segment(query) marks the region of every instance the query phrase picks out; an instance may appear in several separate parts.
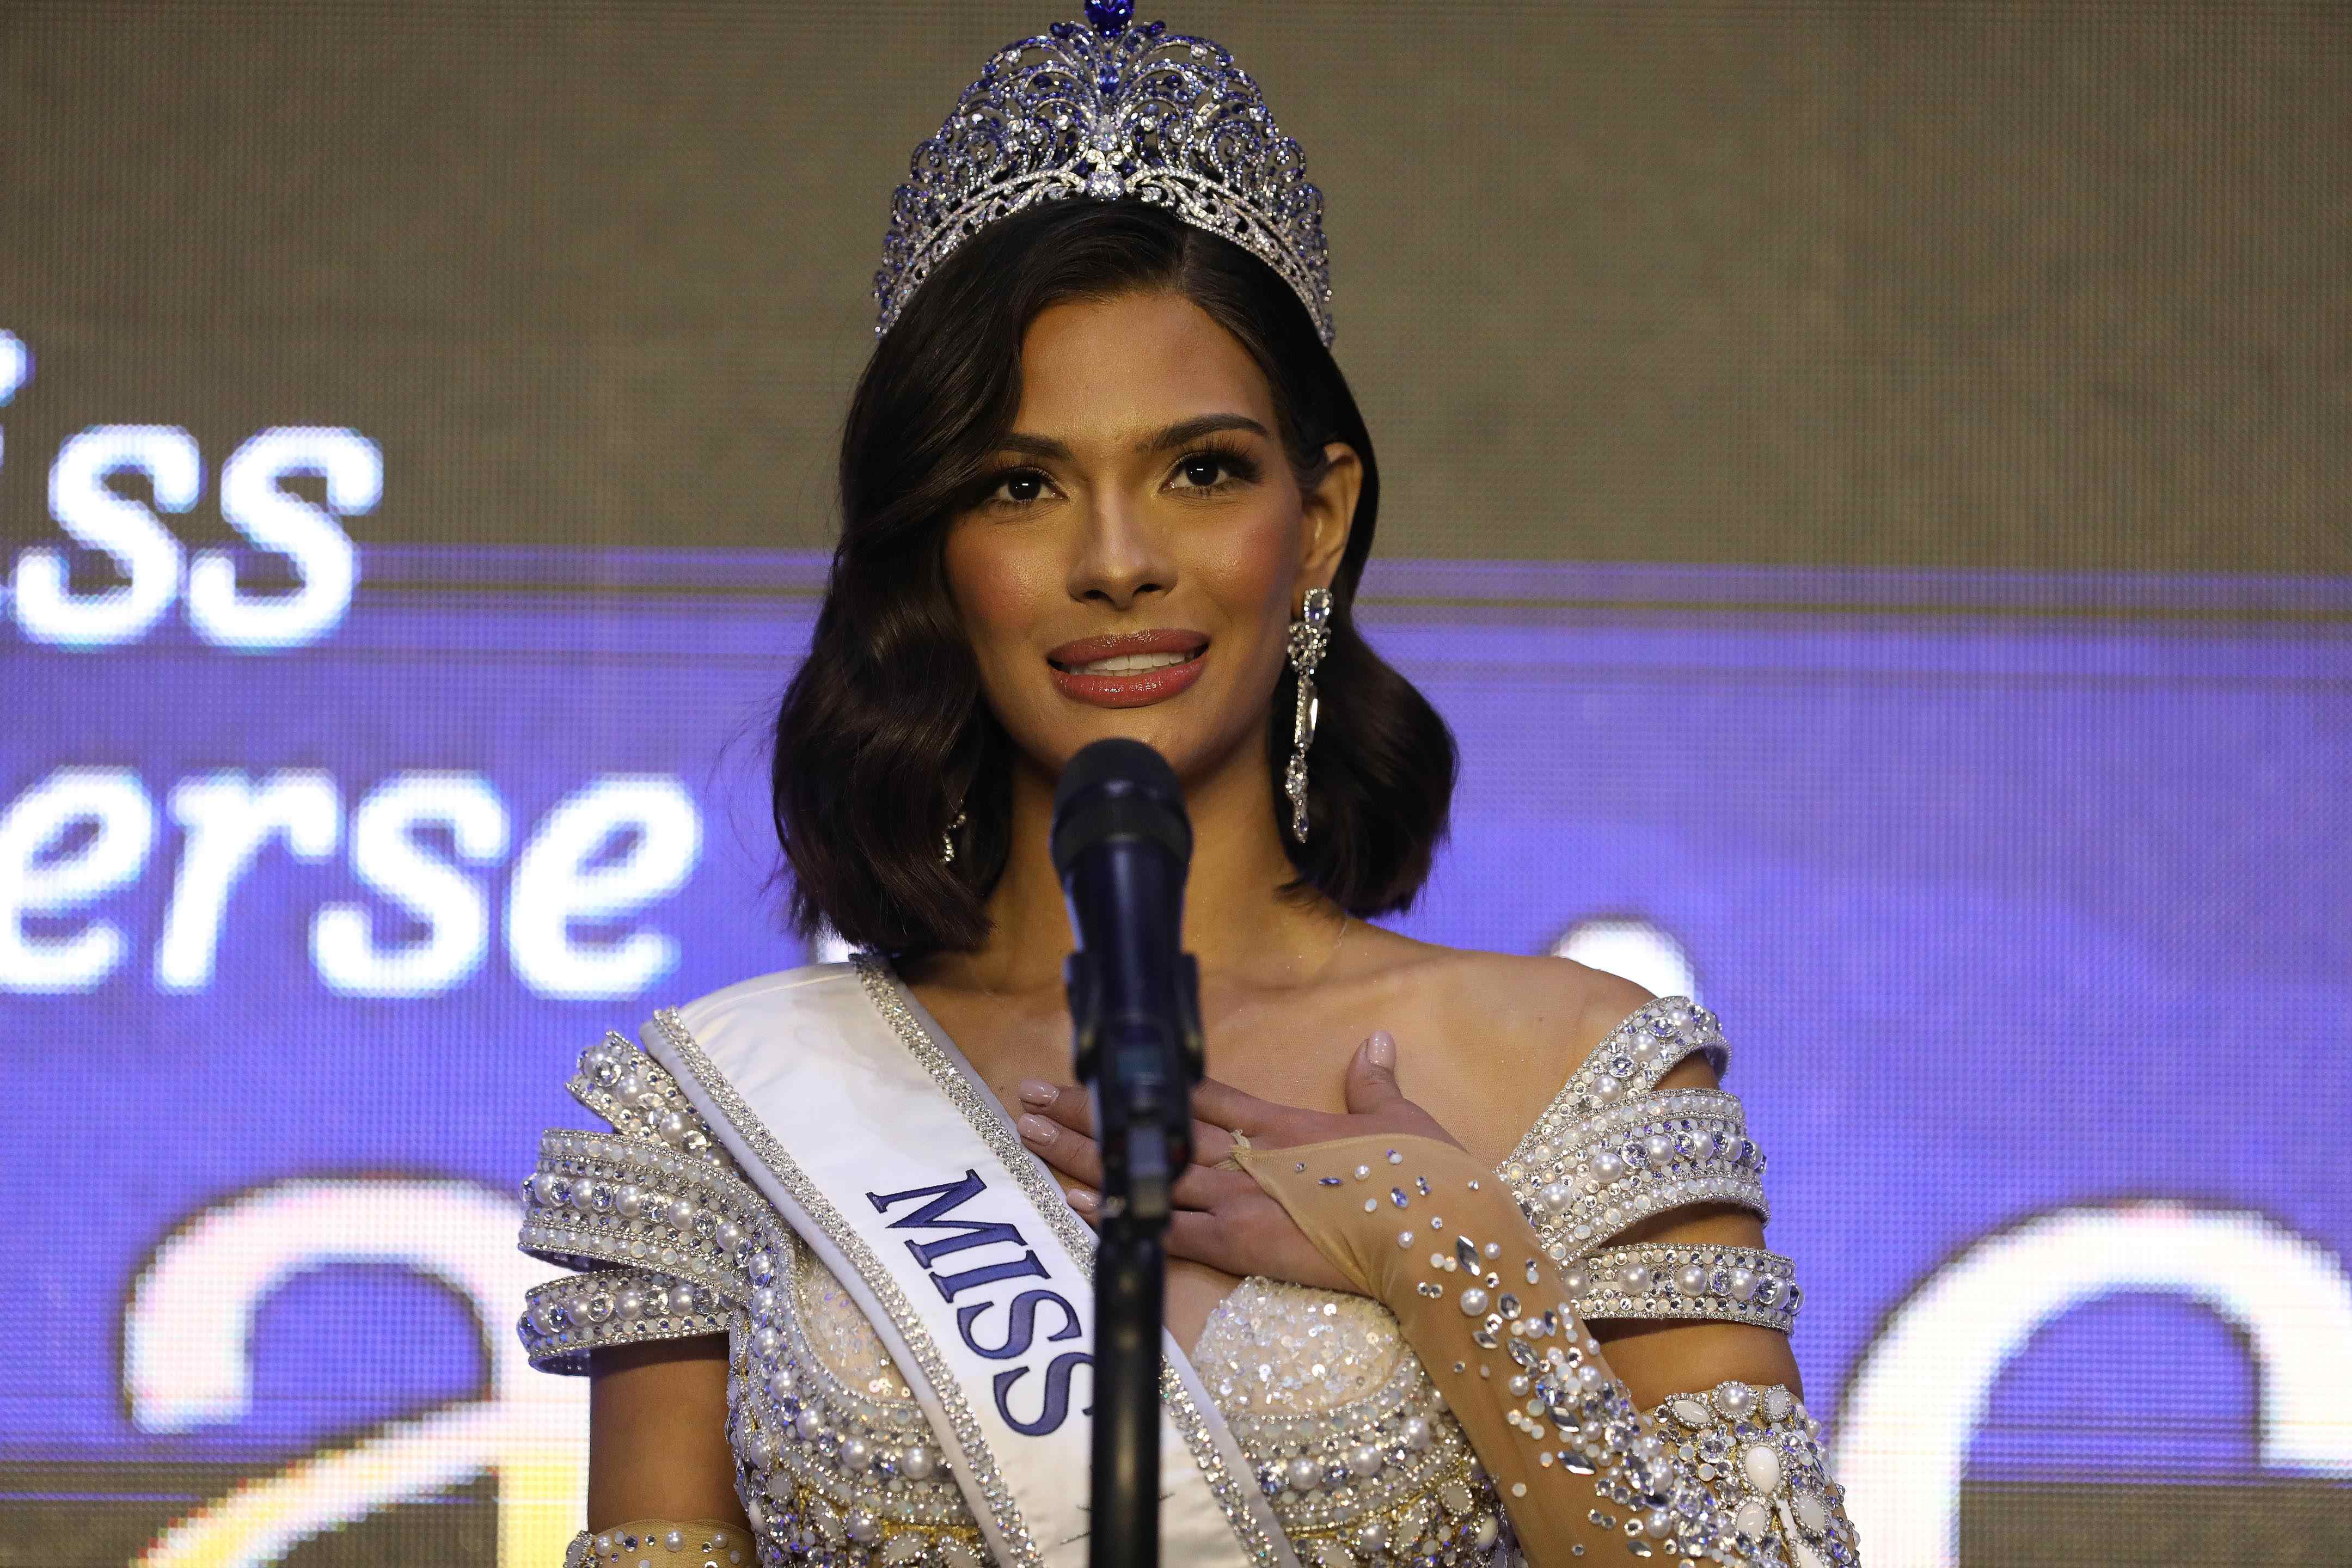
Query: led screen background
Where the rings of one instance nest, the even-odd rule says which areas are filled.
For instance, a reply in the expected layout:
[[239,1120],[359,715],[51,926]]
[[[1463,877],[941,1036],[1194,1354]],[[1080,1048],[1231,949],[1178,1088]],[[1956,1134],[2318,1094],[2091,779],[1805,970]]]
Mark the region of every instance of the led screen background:
[[[2336,1561],[2352,1545],[2352,1209],[2334,1129],[2351,1107],[2352,866],[2343,806],[2352,739],[2347,32],[2339,12],[2290,7],[1300,7],[1179,12],[1251,63],[1330,195],[1343,361],[1365,402],[1389,483],[1367,624],[1457,727],[1466,760],[1454,841],[1408,931],[1513,952],[1570,949],[1696,992],[1723,1016],[1809,1303],[1794,1340],[1814,1410],[1832,1419],[1874,1562]],[[9,588],[0,622],[0,1019],[10,1039],[0,1232],[18,1295],[0,1394],[0,1563],[547,1561],[577,1481],[578,1387],[514,1367],[512,1194],[577,1050],[660,1006],[803,956],[776,928],[760,731],[806,637],[827,538],[826,453],[869,331],[863,294],[887,184],[987,48],[1047,19],[1007,7],[204,5],[0,10],[0,525]]]

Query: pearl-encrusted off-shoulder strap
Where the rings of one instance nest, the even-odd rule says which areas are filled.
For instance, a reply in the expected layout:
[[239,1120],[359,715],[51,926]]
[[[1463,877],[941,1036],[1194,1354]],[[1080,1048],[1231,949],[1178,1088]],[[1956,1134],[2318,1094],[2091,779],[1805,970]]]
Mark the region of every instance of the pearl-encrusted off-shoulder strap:
[[609,1344],[719,1334],[754,1289],[748,1265],[763,1244],[775,1253],[794,1244],[664,1068],[623,1037],[610,1034],[583,1054],[568,1087],[575,1099],[614,1129],[608,1134],[553,1129],[542,1135],[537,1166],[521,1186],[526,1209],[518,1244],[525,1253],[583,1272],[536,1287],[529,1295],[518,1329],[533,1365],[551,1373],[585,1373],[589,1352]]
[[1759,1249],[1728,1247],[1610,1246],[1611,1240],[1647,1218],[1696,1204],[1730,1204],[1769,1218],[1762,1179],[1766,1157],[1748,1134],[1738,1098],[1717,1089],[1659,1089],[1666,1075],[1693,1054],[1706,1058],[1720,1078],[1728,1066],[1728,1049],[1715,1015],[1684,996],[1648,1002],[1622,1021],[1591,1051],[1499,1169],[1551,1259],[1561,1264],[1579,1314],[1592,1319],[1714,1319],[1787,1330],[1801,1298],[1790,1259]]

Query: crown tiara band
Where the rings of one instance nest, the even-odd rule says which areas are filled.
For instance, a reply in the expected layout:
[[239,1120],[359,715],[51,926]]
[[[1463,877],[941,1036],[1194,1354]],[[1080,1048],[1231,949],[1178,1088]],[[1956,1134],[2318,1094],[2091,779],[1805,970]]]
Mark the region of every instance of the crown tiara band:
[[1321,192],[1306,179],[1301,149],[1277,127],[1255,80],[1213,41],[1169,32],[1160,21],[1132,26],[1133,0],[1087,0],[1086,21],[1055,22],[1045,34],[1007,45],[988,61],[936,135],[917,146],[907,183],[897,187],[874,292],[879,307],[877,335],[885,334],[941,260],[982,228],[1042,202],[1074,196],[1107,201],[1131,197],[1163,207],[1188,224],[1238,244],[1272,268],[1303,300],[1325,345],[1334,339]]

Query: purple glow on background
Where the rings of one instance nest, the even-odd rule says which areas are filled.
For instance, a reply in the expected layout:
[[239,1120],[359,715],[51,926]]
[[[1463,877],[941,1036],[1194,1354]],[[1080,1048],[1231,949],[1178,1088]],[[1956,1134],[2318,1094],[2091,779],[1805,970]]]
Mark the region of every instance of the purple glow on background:
[[[1452,847],[1407,931],[1455,944],[1540,952],[1580,918],[1636,915],[1678,940],[1735,1047],[1731,1079],[1772,1162],[1773,1247],[1794,1256],[1811,1297],[1795,1341],[1816,1412],[1825,1414],[1884,1317],[1972,1240],[2059,1205],[2153,1194],[2262,1212],[2342,1258],[2352,1251],[2352,1205],[2332,1129],[2352,1107],[2352,845],[2343,804],[2352,767],[2352,658],[2343,584],[1405,563],[1383,567],[1367,601],[1372,637],[1454,722],[1465,759]],[[130,766],[159,805],[178,779],[219,768],[327,770],[349,805],[393,772],[447,768],[486,776],[509,807],[518,844],[552,804],[598,773],[675,773],[701,804],[704,851],[685,890],[631,919],[679,939],[680,966],[639,997],[553,1002],[523,987],[494,937],[482,970],[446,994],[417,1000],[349,1000],[320,984],[307,952],[309,919],[329,900],[373,900],[341,854],[310,865],[269,850],[234,897],[214,983],[186,995],[158,991],[151,963],[180,840],[167,816],[145,874],[88,912],[122,924],[131,957],[87,994],[0,994],[13,1085],[0,1103],[0,1250],[16,1261],[16,1352],[0,1369],[0,1458],[274,1458],[470,1391],[483,1373],[467,1315],[441,1290],[384,1269],[337,1269],[292,1285],[259,1324],[255,1415],[239,1427],[154,1438],[130,1426],[120,1384],[120,1321],[131,1279],[161,1238],[203,1205],[285,1176],[393,1172],[462,1176],[512,1188],[543,1125],[584,1123],[562,1088],[572,1057],[609,1027],[631,1033],[652,1009],[803,958],[773,917],[761,729],[808,628],[806,598],[396,590],[400,577],[618,585],[651,568],[627,555],[372,552],[358,604],[331,641],[288,654],[239,658],[171,634],[100,655],[0,643],[11,721],[0,732],[0,807],[64,764]],[[2253,1396],[2237,1342],[2205,1313],[2156,1299],[2112,1298],[2053,1325],[2000,1379],[1971,1474],[2055,1462],[2090,1473],[2245,1472]],[[814,581],[807,557],[707,558],[713,578],[790,591]],[[2193,613],[2096,618],[2042,613],[2087,602]],[[2340,618],[2247,621],[2210,612],[2258,606]],[[512,858],[476,874],[499,910]]]

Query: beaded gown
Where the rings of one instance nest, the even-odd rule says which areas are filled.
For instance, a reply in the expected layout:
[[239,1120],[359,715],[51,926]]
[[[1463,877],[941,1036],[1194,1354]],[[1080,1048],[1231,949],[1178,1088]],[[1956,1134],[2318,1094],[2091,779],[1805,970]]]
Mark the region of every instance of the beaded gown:
[[[992,1561],[907,1379],[853,1299],[739,1170],[668,1074],[635,1044],[614,1033],[583,1053],[569,1089],[610,1131],[548,1131],[525,1189],[524,1251],[577,1271],[534,1291],[518,1328],[535,1366],[576,1374],[598,1346],[723,1333],[729,1344],[729,1439],[760,1560],[968,1567]],[[1213,1310],[1192,1360],[1302,1564],[1521,1563],[1506,1504],[1390,1309],[1367,1298],[1251,1277]],[[1497,1170],[1582,1320],[1713,1319],[1787,1330],[1801,1300],[1788,1258],[1760,1250],[1715,1245],[1617,1245],[1615,1238],[1644,1218],[1695,1204],[1733,1204],[1767,1217],[1762,1154],[1748,1135],[1738,1100],[1720,1089],[1656,1088],[1678,1061],[1702,1053],[1721,1071],[1728,1055],[1714,1015],[1681,997],[1649,1002],[1619,1025],[1576,1071]],[[1708,1500],[1719,1521],[1759,1540],[1780,1531],[1795,1564],[1853,1562],[1811,1419],[1786,1389],[1728,1384],[1672,1399],[1656,1414],[1699,1462],[1760,1441],[1775,1452],[1769,1487],[1738,1484],[1736,1465]]]

